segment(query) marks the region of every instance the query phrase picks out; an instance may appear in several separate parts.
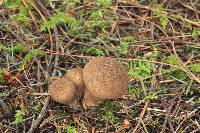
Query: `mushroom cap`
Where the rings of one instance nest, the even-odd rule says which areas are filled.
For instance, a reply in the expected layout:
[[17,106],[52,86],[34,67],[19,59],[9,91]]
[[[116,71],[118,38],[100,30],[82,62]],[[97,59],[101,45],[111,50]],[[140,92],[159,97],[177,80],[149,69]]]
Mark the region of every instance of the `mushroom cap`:
[[55,101],[62,104],[69,105],[75,101],[74,99],[76,99],[75,94],[76,96],[76,91],[74,83],[70,80],[66,78],[60,78],[56,80],[49,86],[49,91],[50,95],[54,101]]
[[128,86],[129,79],[128,74],[122,65],[116,60],[112,58],[106,57],[98,57],[91,59],[85,66],[83,72],[83,78],[85,82],[86,87],[91,94],[95,97],[102,99],[113,99],[121,97],[127,90]]
[[78,96],[83,97],[84,90],[85,88],[85,84],[83,78],[83,69],[81,68],[75,68],[71,70],[66,74],[66,77],[74,83],[75,87],[78,91],[77,94],[78,92]]

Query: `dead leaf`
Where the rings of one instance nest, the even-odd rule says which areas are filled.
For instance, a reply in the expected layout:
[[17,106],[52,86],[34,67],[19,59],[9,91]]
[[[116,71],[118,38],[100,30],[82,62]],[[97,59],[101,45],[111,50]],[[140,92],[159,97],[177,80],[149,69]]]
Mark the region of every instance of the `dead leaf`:
[[123,123],[125,128],[130,128],[131,127],[131,123],[126,119],[125,118]]

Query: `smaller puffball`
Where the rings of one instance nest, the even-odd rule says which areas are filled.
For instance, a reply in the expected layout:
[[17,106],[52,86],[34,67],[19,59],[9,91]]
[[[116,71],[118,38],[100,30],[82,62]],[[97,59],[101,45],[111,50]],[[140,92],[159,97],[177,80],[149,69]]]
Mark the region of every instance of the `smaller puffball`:
[[58,102],[59,103],[71,106],[75,106],[73,105],[77,104],[76,94],[77,90],[76,91],[74,83],[70,80],[66,78],[60,78],[56,80],[49,86],[49,91],[50,95],[54,101]]

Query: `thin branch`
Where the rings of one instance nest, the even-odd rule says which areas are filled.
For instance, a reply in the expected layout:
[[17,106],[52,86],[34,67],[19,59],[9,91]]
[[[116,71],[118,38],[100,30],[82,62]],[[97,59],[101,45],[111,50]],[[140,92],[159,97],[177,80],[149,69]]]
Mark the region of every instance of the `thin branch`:
[[41,122],[43,117],[45,116],[47,110],[48,104],[49,106],[50,97],[47,97],[45,101],[45,103],[40,113],[35,121],[33,121],[31,127],[27,133],[33,133],[37,127],[38,127]]

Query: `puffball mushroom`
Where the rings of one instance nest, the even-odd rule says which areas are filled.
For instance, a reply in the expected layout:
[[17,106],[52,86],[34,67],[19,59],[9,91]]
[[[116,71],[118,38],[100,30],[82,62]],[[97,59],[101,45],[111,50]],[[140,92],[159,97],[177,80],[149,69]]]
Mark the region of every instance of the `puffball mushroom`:
[[83,105],[86,107],[95,106],[99,103],[102,102],[107,99],[114,99],[122,97],[123,94],[127,91],[129,79],[128,74],[122,65],[116,60],[112,58],[106,57],[98,57],[91,59],[85,66],[83,72],[83,78],[85,83],[86,89],[84,93]]
[[76,105],[78,101],[77,101],[76,97],[77,89],[76,91],[74,83],[70,80],[66,78],[60,78],[56,80],[49,86],[49,91],[50,95],[54,101],[58,102],[59,103],[71,106],[75,106]]
[[66,78],[67,78],[73,82],[75,86],[75,87],[77,90],[77,94],[81,99],[83,96],[84,91],[85,87],[85,84],[83,78],[83,69],[81,68],[75,68],[71,70],[66,74]]

